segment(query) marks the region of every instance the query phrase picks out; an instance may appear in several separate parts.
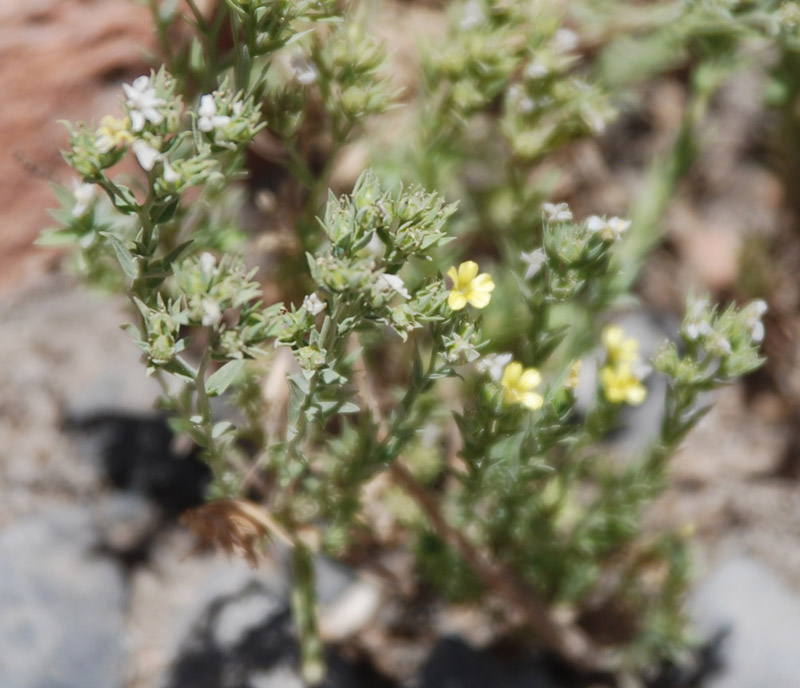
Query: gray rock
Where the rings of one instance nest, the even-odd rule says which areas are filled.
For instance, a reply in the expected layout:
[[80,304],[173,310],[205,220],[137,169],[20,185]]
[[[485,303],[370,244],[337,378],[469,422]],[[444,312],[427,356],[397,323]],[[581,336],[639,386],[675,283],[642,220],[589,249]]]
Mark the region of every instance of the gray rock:
[[796,688],[800,683],[800,595],[782,582],[768,567],[753,559],[741,557],[725,561],[700,585],[691,598],[690,607],[696,630],[703,637],[710,638],[727,629],[729,633],[721,645],[722,666],[719,671],[704,684],[704,688]]
[[475,649],[456,636],[441,640],[431,654],[422,671],[419,683],[415,684],[420,688],[557,688],[540,663],[533,657],[505,657],[501,660],[488,651]]
[[114,492],[103,494],[93,505],[93,518],[99,533],[100,542],[114,554],[124,558],[132,557],[142,553],[160,525],[158,511],[152,502],[142,495],[131,492]]
[[[167,688],[301,688],[305,685],[299,673],[299,651],[287,594],[253,573],[236,590],[222,593],[210,599],[189,628],[163,684]],[[332,651],[327,653],[328,674],[319,688],[385,688],[391,684],[368,670],[352,666]]]
[[8,526],[0,532],[0,683],[3,688],[116,688],[122,681],[125,586],[121,570],[112,560],[91,554],[94,538],[90,514],[79,508],[55,508]]
[[335,602],[357,578],[355,573],[347,566],[327,557],[317,556],[314,561],[314,566],[317,600],[322,605],[328,605]]

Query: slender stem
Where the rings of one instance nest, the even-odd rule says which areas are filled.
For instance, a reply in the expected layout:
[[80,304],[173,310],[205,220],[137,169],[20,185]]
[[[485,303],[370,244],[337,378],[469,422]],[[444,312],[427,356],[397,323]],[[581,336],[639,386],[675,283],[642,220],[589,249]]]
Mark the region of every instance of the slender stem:
[[614,667],[611,658],[599,648],[579,629],[569,622],[557,617],[543,600],[525,584],[515,578],[511,572],[492,561],[484,554],[478,551],[461,533],[450,526],[439,510],[437,502],[399,462],[395,462],[388,468],[394,480],[405,489],[426,515],[437,534],[456,550],[476,574],[512,608],[523,611],[527,623],[545,647],[582,668],[594,671],[609,671]]
[[187,0],[187,3],[194,16],[198,28],[204,35],[208,35],[209,27],[202,13],[197,6],[194,0]]

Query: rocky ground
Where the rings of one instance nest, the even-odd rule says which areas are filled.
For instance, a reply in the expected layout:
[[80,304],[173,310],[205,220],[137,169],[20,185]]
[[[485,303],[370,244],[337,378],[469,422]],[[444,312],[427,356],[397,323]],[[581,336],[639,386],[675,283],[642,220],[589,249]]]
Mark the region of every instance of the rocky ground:
[[[302,685],[295,668],[297,653],[291,630],[284,561],[280,553],[256,570],[209,552],[197,552],[191,536],[176,522],[176,512],[198,502],[207,474],[191,456],[181,456],[151,405],[158,390],[144,377],[135,347],[117,325],[125,318],[122,305],[78,286],[73,279],[54,273],[42,277],[36,287],[0,299],[0,447],[0,571],[0,685],[9,688],[149,688],[289,688]],[[721,669],[701,683],[706,688],[795,687],[800,666],[796,645],[800,632],[800,500],[796,485],[776,473],[786,449],[787,429],[769,419],[769,409],[746,407],[742,388],[727,389],[674,462],[675,485],[654,508],[652,517],[697,528],[697,582],[690,603],[698,633],[708,639],[727,634],[720,644]],[[376,628],[371,659],[349,647],[338,630],[349,627],[369,636],[369,622],[392,604],[383,583],[366,579],[329,562],[321,562],[319,581],[330,645],[328,686],[476,687],[481,686],[563,688],[573,683],[536,659],[481,646],[480,617],[463,610],[427,612],[444,638],[435,644],[394,643]],[[386,666],[403,679],[398,684],[379,674]]]

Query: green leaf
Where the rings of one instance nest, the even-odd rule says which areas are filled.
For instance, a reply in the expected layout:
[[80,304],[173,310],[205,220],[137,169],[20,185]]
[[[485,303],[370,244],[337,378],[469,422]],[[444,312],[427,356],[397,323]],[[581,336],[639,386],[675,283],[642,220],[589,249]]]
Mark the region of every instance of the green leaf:
[[180,198],[178,195],[175,199],[162,205],[156,206],[151,213],[151,217],[154,224],[161,224],[169,222],[174,216],[180,206]]
[[38,246],[61,246],[76,243],[85,233],[69,228],[69,229],[53,230],[43,233],[35,240],[34,244]]
[[218,395],[225,391],[234,380],[244,365],[244,360],[234,360],[225,364],[212,375],[208,379],[206,383],[206,391],[209,395],[214,396]]
[[324,368],[320,374],[322,379],[325,384],[344,383],[347,381],[345,377],[330,368]]
[[116,236],[109,232],[101,232],[101,235],[107,238],[110,242],[122,270],[130,279],[136,279],[138,276],[138,268],[135,259],[131,253]]

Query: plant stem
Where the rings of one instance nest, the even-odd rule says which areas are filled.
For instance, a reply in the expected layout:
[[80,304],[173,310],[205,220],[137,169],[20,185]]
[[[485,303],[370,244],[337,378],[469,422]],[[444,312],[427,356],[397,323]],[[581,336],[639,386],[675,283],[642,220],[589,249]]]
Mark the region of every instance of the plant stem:
[[437,534],[455,550],[490,589],[494,591],[512,608],[523,612],[527,624],[533,631],[543,646],[583,669],[593,671],[609,671],[613,669],[613,663],[610,656],[596,645],[579,629],[567,621],[558,618],[543,600],[510,572],[480,552],[458,531],[450,527],[442,514],[436,501],[399,462],[395,462],[388,468],[394,480],[404,488],[426,515]]

